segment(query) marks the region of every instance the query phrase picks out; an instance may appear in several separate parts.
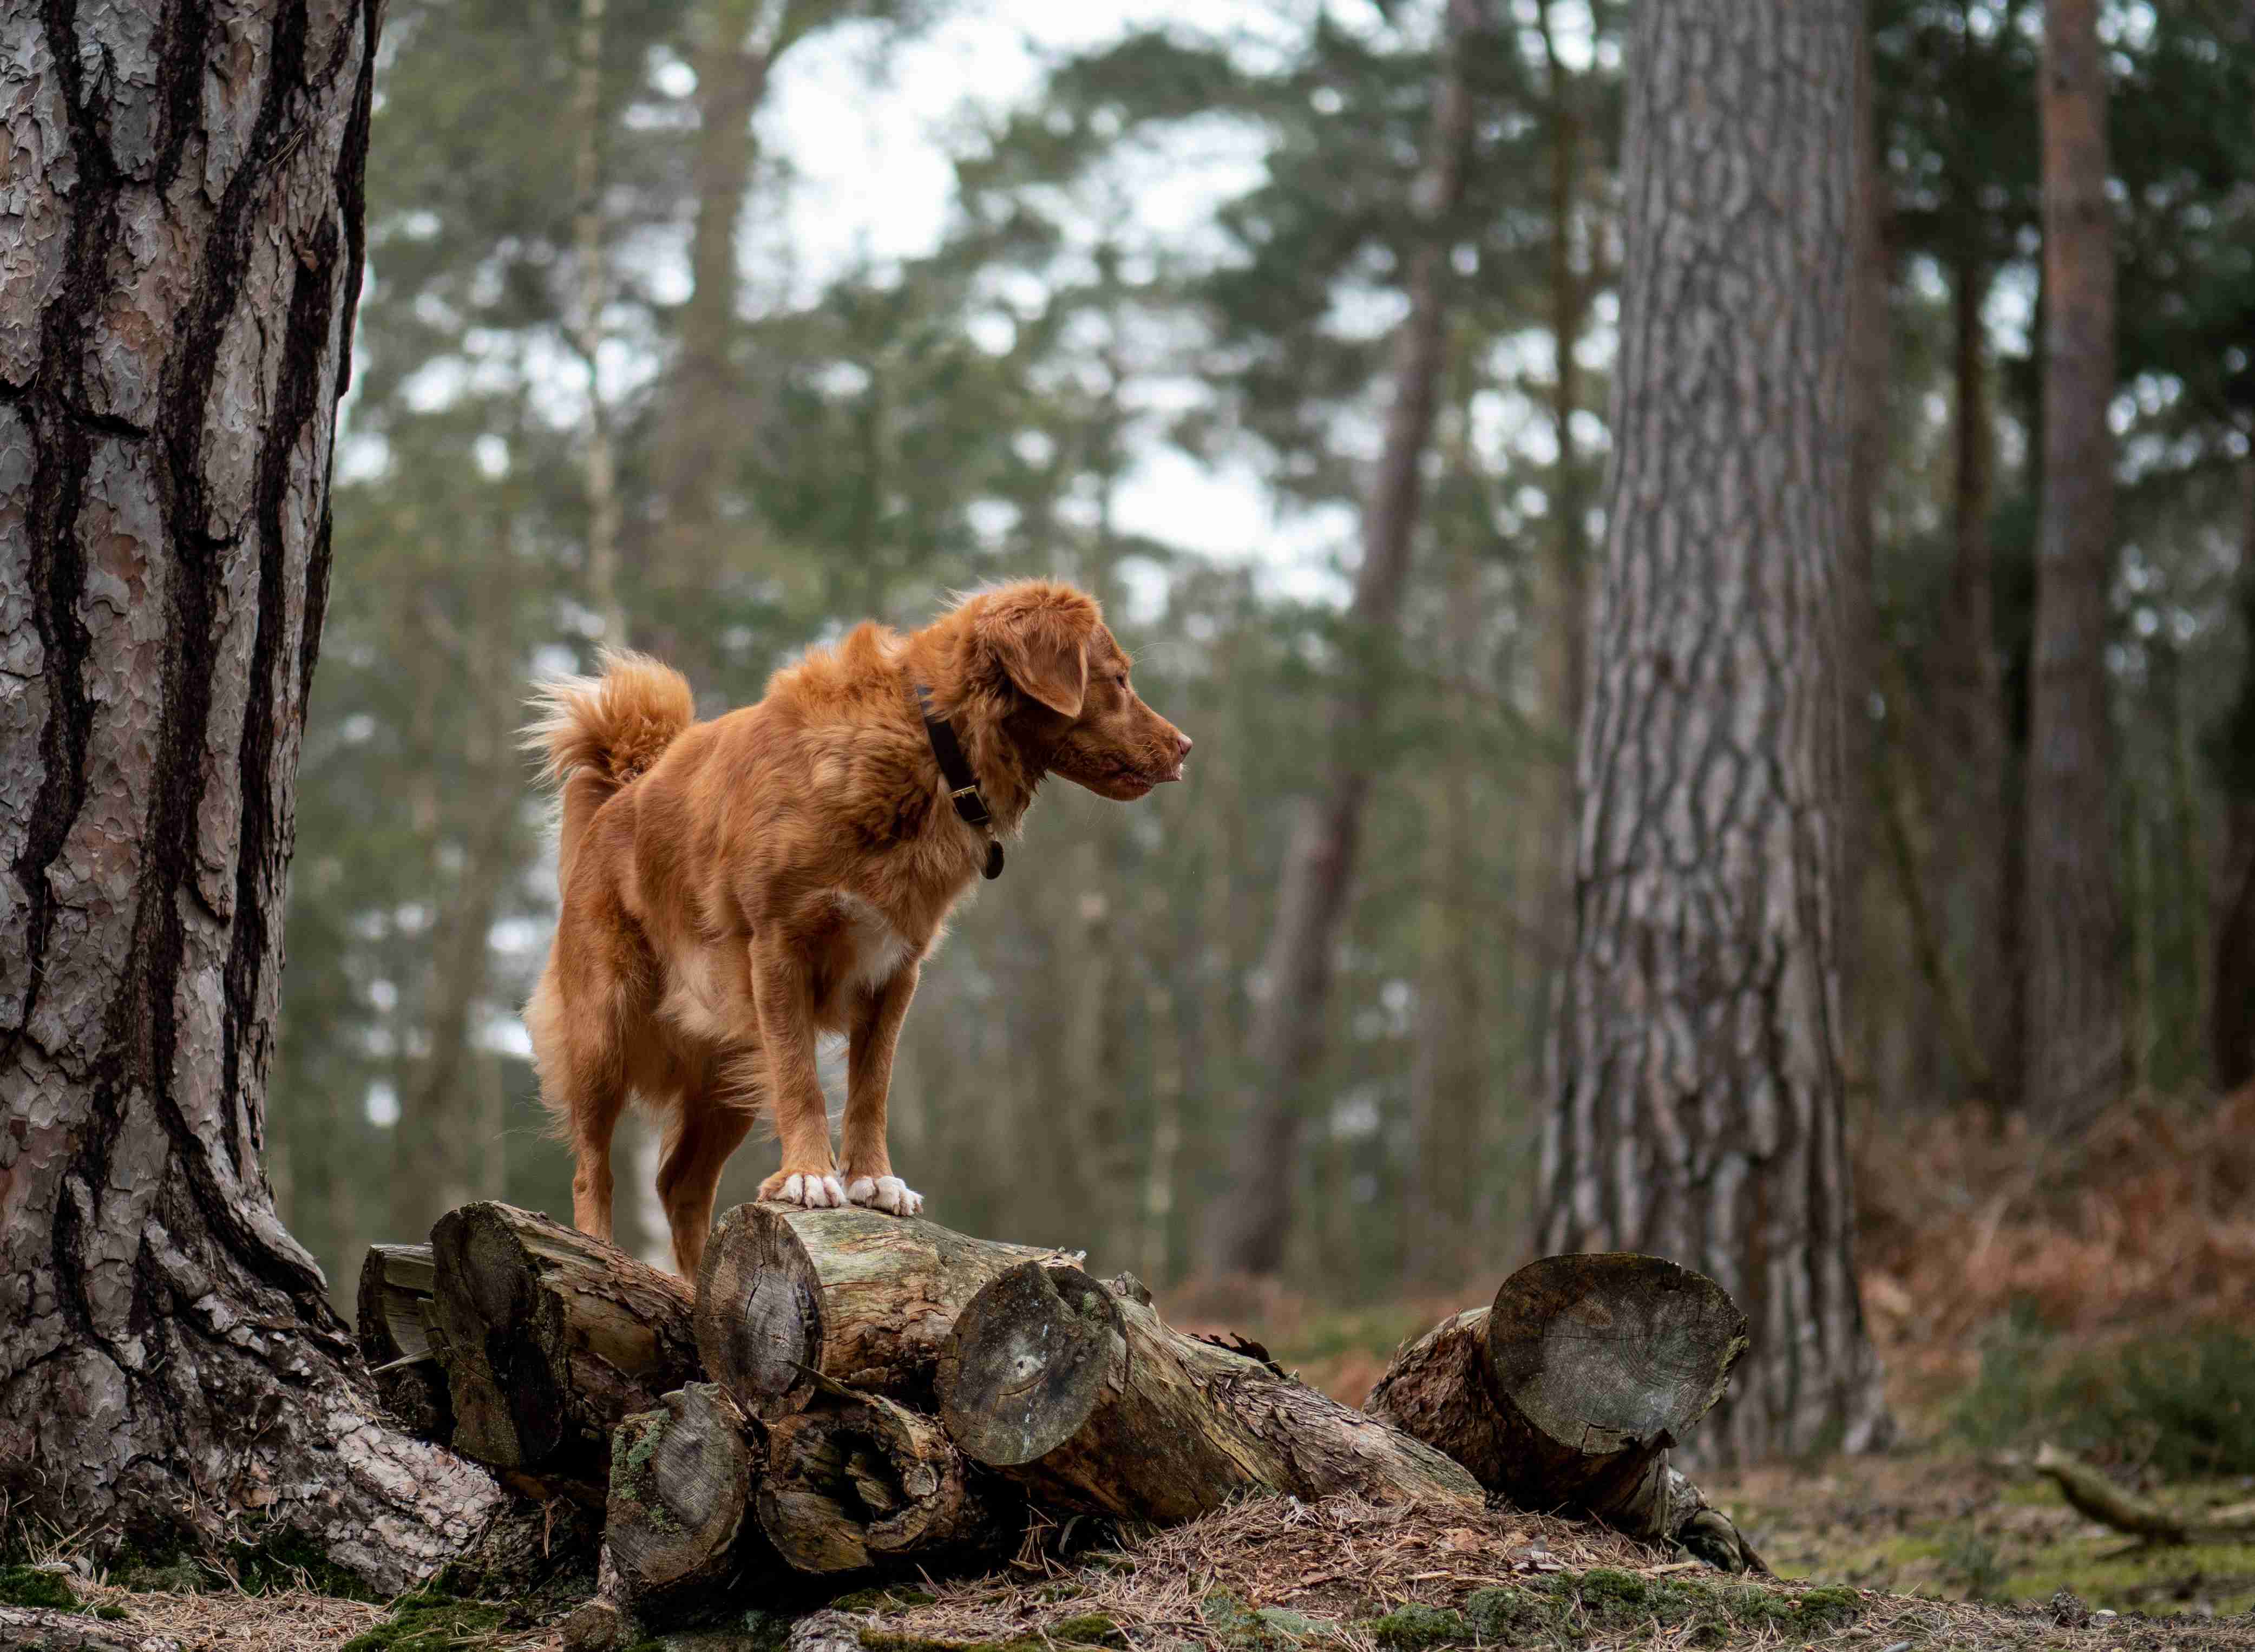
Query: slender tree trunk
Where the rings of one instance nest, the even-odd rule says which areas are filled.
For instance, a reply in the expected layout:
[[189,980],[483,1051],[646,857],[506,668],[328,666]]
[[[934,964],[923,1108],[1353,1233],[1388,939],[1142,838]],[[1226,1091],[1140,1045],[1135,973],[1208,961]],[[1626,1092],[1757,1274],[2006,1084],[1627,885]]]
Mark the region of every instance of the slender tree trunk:
[[1445,227],[1460,202],[1474,116],[1465,60],[1472,51],[1490,49],[1483,0],[1450,0],[1445,45],[1415,203],[1424,236],[1410,257],[1406,287],[1410,306],[1394,346],[1394,398],[1381,453],[1362,517],[1362,559],[1348,615],[1350,659],[1331,709],[1325,773],[1313,805],[1299,820],[1288,849],[1251,1036],[1253,1087],[1229,1163],[1233,1194],[1219,1223],[1216,1265],[1221,1270],[1271,1276],[1280,1270],[1290,1224],[1300,1126],[1322,1055],[1334,947],[1354,868],[1364,804],[1378,756],[1373,748],[1422,499],[1422,463],[1435,418],[1444,362]]
[[575,257],[578,287],[572,338],[588,375],[584,467],[588,512],[585,563],[589,601],[602,625],[602,642],[609,648],[628,646],[627,625],[618,585],[618,541],[620,517],[613,438],[601,382],[599,361],[607,284],[601,171],[601,68],[607,0],[581,0],[573,109]]
[[[2255,657],[2244,665],[2238,700],[2224,729],[2227,756],[2232,766],[2223,777],[2229,798],[2220,895],[2214,919],[2209,1019],[2210,1054],[2216,1086],[2229,1093],[2255,1080]],[[2255,454],[2243,465],[2243,531],[2238,575],[2238,607],[2243,638],[2255,643]],[[2251,8],[2250,31],[2255,34],[2255,8]]]
[[2002,664],[1996,636],[1994,558],[1990,531],[1995,472],[1994,415],[1989,397],[1989,358],[1984,312],[1992,275],[1977,250],[1963,250],[1952,273],[1952,527],[1954,545],[1949,601],[1944,622],[1949,749],[1936,756],[1950,783],[1955,840],[1963,847],[1956,878],[1969,896],[1968,967],[1981,1060],[1959,1076],[1999,1110],[2011,1106],[2020,1089],[2020,1066],[2014,997],[2021,988],[2005,945],[2015,930],[2005,914],[2013,777]]
[[487,573],[471,584],[471,628],[450,638],[471,703],[463,758],[473,784],[470,795],[453,803],[452,831],[432,833],[432,847],[456,844],[462,854],[460,873],[447,880],[432,855],[428,892],[449,891],[434,931],[421,1025],[427,1048],[421,1058],[404,1064],[390,1189],[391,1231],[406,1241],[421,1241],[443,1213],[498,1191],[487,1165],[500,1146],[488,1127],[476,1016],[488,993],[491,967],[490,934],[505,887],[522,865],[516,827],[523,772],[513,754],[513,733],[521,718],[517,659],[511,640],[513,587],[504,544]]
[[12,207],[0,232],[0,643],[9,664],[0,710],[0,1491],[12,1514],[64,1531],[190,1529],[206,1539],[242,1532],[257,1515],[291,1527],[381,1588],[401,1588],[454,1553],[488,1523],[500,1496],[483,1472],[379,1423],[318,1267],[278,1222],[262,1163],[299,749],[330,566],[330,446],[362,263],[362,186],[378,21],[376,4],[161,8],[36,8],[19,0],[0,10],[12,68],[0,111],[12,157]]
[[740,287],[736,247],[756,153],[751,120],[765,92],[771,58],[771,30],[754,29],[755,21],[780,8],[778,0],[708,0],[699,19],[703,36],[696,60],[699,125],[691,166],[696,214],[689,251],[692,291],[680,314],[679,353],[667,385],[662,439],[656,454],[662,517],[657,531],[657,573],[669,597],[652,646],[698,678],[709,668],[711,651],[696,627],[679,623],[715,576],[741,564],[747,533],[724,531],[722,502],[732,467],[755,434],[734,358]]
[[2042,88],[2045,290],[2044,482],[2031,681],[2025,894],[2028,1005],[2024,1068],[2025,1106],[2041,1128],[2055,1134],[2074,1133],[2119,1095],[2125,1077],[2124,934],[2110,786],[2113,757],[2104,655],[2112,550],[2114,444],[2107,417],[2115,383],[2115,271],[2108,179],[2106,67],[2097,33],[2098,0],[2051,0],[2046,10]]
[[1702,1438],[1723,1459],[1880,1444],[1889,1429],[1855,1283],[1833,942],[1837,843],[1839,584],[1850,460],[1846,398],[1857,0],[1683,0],[1641,9],[1629,64],[1627,248],[1605,548],[1580,756],[1576,947],[1552,1054],[1554,1108],[1544,1132],[1542,1248],[1552,1251],[1635,1249],[1675,1260],[1714,1277],[1747,1311],[1753,1343],[1725,1411]]

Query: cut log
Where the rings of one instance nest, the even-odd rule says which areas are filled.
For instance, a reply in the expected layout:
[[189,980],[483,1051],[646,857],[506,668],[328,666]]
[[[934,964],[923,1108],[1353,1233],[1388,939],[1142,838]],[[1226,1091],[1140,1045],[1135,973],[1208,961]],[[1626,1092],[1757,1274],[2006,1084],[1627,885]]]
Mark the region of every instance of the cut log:
[[370,1246],[361,1271],[355,1315],[356,1337],[381,1403],[411,1433],[442,1445],[450,1441],[454,1420],[445,1375],[429,1325],[434,1268],[430,1244]]
[[771,1428],[767,1471],[755,1496],[759,1522],[776,1551],[797,1570],[813,1574],[848,1572],[903,1558],[925,1567],[1001,1557],[1016,1550],[1025,1526],[1023,1501],[1014,1488],[966,1460],[938,1423],[878,1395],[855,1395],[828,1385],[811,1408],[778,1421]]
[[1668,1450],[1715,1403],[1747,1340],[1745,1319],[1723,1290],[1704,1276],[1658,1258],[1611,1253],[1549,1257],[1521,1269],[1503,1283],[1492,1307],[1456,1315],[1398,1353],[1364,1409],[1441,1451],[1472,1472],[1482,1486],[1529,1511],[1584,1513],[1639,1538],[1684,1542],[1709,1559],[1732,1551],[1740,1570],[1760,1564],[1731,1525],[1668,1460]]
[[760,1428],[716,1385],[695,1382],[663,1396],[658,1407],[624,1417],[614,1431],[605,1538],[619,1605],[641,1622],[675,1620],[747,1584],[777,1577],[783,1570],[749,1514],[753,1487],[760,1477]]
[[818,1376],[919,1406],[930,1403],[936,1351],[963,1305],[988,1281],[1020,1262],[1074,1261],[1065,1253],[974,1239],[923,1220],[903,1220],[860,1208],[811,1210],[775,1204],[745,1204],[728,1213],[710,1241],[697,1286],[696,1336],[706,1372],[755,1417],[773,1421],[805,1408],[815,1394]]
[[1467,1471],[1426,1445],[1284,1376],[1256,1360],[1168,1328],[1130,1278],[1102,1285],[1077,1269],[1026,1264],[1002,1274],[967,1304],[939,1353],[938,1389],[945,1426],[966,1455],[1016,1480],[1039,1500],[1126,1519],[1166,1523],[1193,1518],[1245,1494],[1289,1494],[1307,1500],[1347,1493],[1380,1502],[1421,1501],[1479,1508],[1484,1494]]
[[701,1377],[692,1329],[693,1300],[685,1283],[608,1245],[538,1214],[483,1201],[450,1213],[433,1227],[433,1302],[431,1318],[456,1418],[453,1447],[469,1457],[601,1501],[608,1483],[610,1431],[624,1416],[655,1407],[660,1395]]

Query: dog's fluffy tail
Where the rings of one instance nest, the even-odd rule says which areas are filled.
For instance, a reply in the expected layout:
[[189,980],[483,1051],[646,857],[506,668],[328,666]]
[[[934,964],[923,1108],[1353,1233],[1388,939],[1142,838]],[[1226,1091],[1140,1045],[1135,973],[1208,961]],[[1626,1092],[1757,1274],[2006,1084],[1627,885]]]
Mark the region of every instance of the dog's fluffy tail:
[[538,716],[523,732],[527,749],[544,754],[544,775],[552,784],[562,784],[581,771],[614,791],[652,767],[669,745],[696,720],[691,685],[678,671],[647,656],[615,650],[602,654],[601,676],[559,676],[537,684],[531,703]]
[[537,683],[530,704],[537,715],[522,732],[525,748],[542,755],[544,777],[561,791],[560,856],[566,878],[586,822],[604,800],[653,766],[671,743],[695,721],[693,694],[683,674],[650,657],[615,649],[601,655],[600,676],[559,676]]

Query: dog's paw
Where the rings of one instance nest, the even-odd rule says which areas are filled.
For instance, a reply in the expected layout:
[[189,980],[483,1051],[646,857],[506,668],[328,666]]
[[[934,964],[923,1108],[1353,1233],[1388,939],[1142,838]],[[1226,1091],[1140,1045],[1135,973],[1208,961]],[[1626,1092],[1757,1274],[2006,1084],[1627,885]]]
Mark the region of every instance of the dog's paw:
[[848,1202],[839,1179],[835,1174],[778,1172],[762,1185],[761,1199],[798,1206],[810,1209],[842,1208]]
[[847,1196],[853,1204],[876,1208],[896,1216],[909,1217],[920,1214],[924,1206],[923,1196],[910,1187],[899,1177],[889,1175],[874,1178],[867,1177],[854,1177],[847,1185]]

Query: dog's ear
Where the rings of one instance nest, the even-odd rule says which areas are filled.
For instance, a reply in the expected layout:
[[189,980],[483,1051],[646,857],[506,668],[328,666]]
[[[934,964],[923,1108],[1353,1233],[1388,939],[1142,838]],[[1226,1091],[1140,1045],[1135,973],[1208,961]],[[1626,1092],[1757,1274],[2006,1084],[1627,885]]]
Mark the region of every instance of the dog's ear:
[[1094,607],[1085,599],[1048,601],[1037,599],[998,605],[980,629],[1011,681],[1033,699],[1065,718],[1078,718],[1086,696],[1087,647],[1095,625]]

